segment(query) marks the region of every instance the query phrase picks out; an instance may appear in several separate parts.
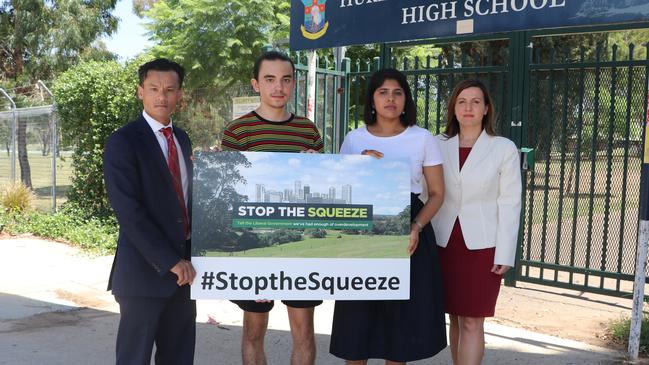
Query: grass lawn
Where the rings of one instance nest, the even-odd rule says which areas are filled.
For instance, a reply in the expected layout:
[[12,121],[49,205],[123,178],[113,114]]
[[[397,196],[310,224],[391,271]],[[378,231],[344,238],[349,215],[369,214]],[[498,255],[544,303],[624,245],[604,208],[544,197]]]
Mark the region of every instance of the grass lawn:
[[[35,208],[42,211],[50,211],[52,203],[51,199],[52,175],[52,155],[43,156],[39,151],[34,150],[30,150],[28,154],[33,188],[36,198],[34,202]],[[66,193],[70,186],[70,180],[72,172],[71,161],[71,152],[67,151],[61,151],[60,156],[56,161],[56,166],[57,206],[61,204],[67,200]],[[4,150],[0,155],[0,186],[7,184],[11,182],[11,160]],[[20,180],[20,165],[16,160],[16,179]]]
[[209,251],[206,256],[215,257],[256,257],[321,258],[402,258],[407,257],[406,249],[408,242],[408,236],[376,236],[340,234],[341,238],[337,238],[339,234],[335,231],[328,231],[326,238],[306,238],[302,241],[231,253]]

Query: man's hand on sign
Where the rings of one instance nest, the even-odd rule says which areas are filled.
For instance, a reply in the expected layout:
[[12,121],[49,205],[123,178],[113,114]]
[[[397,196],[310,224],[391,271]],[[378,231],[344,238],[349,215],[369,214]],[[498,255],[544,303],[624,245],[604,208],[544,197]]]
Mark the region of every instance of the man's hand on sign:
[[187,284],[191,285],[196,275],[195,269],[193,267],[190,261],[182,259],[169,270],[177,276],[177,285],[180,286]]

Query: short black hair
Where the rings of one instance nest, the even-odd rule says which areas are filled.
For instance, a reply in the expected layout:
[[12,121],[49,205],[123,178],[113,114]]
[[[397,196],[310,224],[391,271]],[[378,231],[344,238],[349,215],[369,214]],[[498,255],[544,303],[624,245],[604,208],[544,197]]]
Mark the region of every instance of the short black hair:
[[266,60],[269,61],[277,60],[289,62],[291,65],[293,72],[295,72],[295,66],[293,61],[284,53],[276,51],[269,51],[263,53],[256,61],[254,65],[253,72],[253,79],[258,80],[260,70],[262,62]]
[[140,66],[138,70],[139,80],[139,85],[143,87],[143,83],[146,78],[149,71],[171,71],[175,72],[178,76],[179,84],[180,88],[182,88],[185,72],[184,68],[179,64],[173,61],[171,61],[165,58],[158,58],[148,62]]
[[401,124],[406,127],[412,126],[416,124],[417,112],[415,104],[412,97],[412,93],[405,75],[396,69],[389,68],[379,70],[371,75],[368,85],[364,109],[363,119],[366,125],[371,125],[376,123],[376,114],[372,112],[373,108],[373,96],[375,91],[387,80],[394,80],[398,82],[400,86],[404,91],[405,97],[404,113],[400,117]]

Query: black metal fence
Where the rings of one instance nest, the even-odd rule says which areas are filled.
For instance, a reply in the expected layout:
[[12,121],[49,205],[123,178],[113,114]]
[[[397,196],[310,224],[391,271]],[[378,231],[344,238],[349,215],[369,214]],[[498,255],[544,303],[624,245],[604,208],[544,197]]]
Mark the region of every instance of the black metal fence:
[[[649,69],[648,37],[640,44],[613,45],[608,42],[594,42],[588,47],[557,47],[563,40],[538,32],[517,32],[488,39],[476,37],[441,40],[435,44],[436,53],[422,58],[390,57],[380,65],[378,60],[351,61],[346,98],[348,114],[343,121],[345,132],[362,124],[363,99],[368,76],[377,68],[388,63],[407,75],[418,110],[418,124],[436,134],[444,130],[449,94],[457,81],[467,78],[480,78],[489,86],[497,111],[497,130],[521,147],[533,149],[532,156],[523,171],[524,181],[523,206],[517,268],[507,279],[509,285],[523,281],[619,296],[630,296],[632,292],[637,232],[643,133],[647,115],[647,96]],[[608,39],[599,27],[597,37],[588,36],[588,29],[582,30],[589,39]],[[582,42],[577,35],[575,43]]]
[[529,67],[529,116],[524,144],[535,148],[536,164],[527,171],[524,210],[522,246],[518,279],[533,282],[621,296],[631,295],[635,269],[642,146],[647,100],[648,53],[646,45],[639,47],[632,45],[606,47],[601,44],[589,49],[534,49]]

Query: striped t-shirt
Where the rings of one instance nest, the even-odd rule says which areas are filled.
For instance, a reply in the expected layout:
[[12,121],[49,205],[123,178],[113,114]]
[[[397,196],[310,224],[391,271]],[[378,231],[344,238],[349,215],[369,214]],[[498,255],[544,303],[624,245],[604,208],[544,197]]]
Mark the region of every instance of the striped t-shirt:
[[321,153],[323,149],[323,143],[317,128],[309,119],[293,115],[288,120],[281,122],[274,122],[266,120],[253,111],[229,123],[224,132],[222,143],[223,150],[282,152],[298,152],[311,149]]

